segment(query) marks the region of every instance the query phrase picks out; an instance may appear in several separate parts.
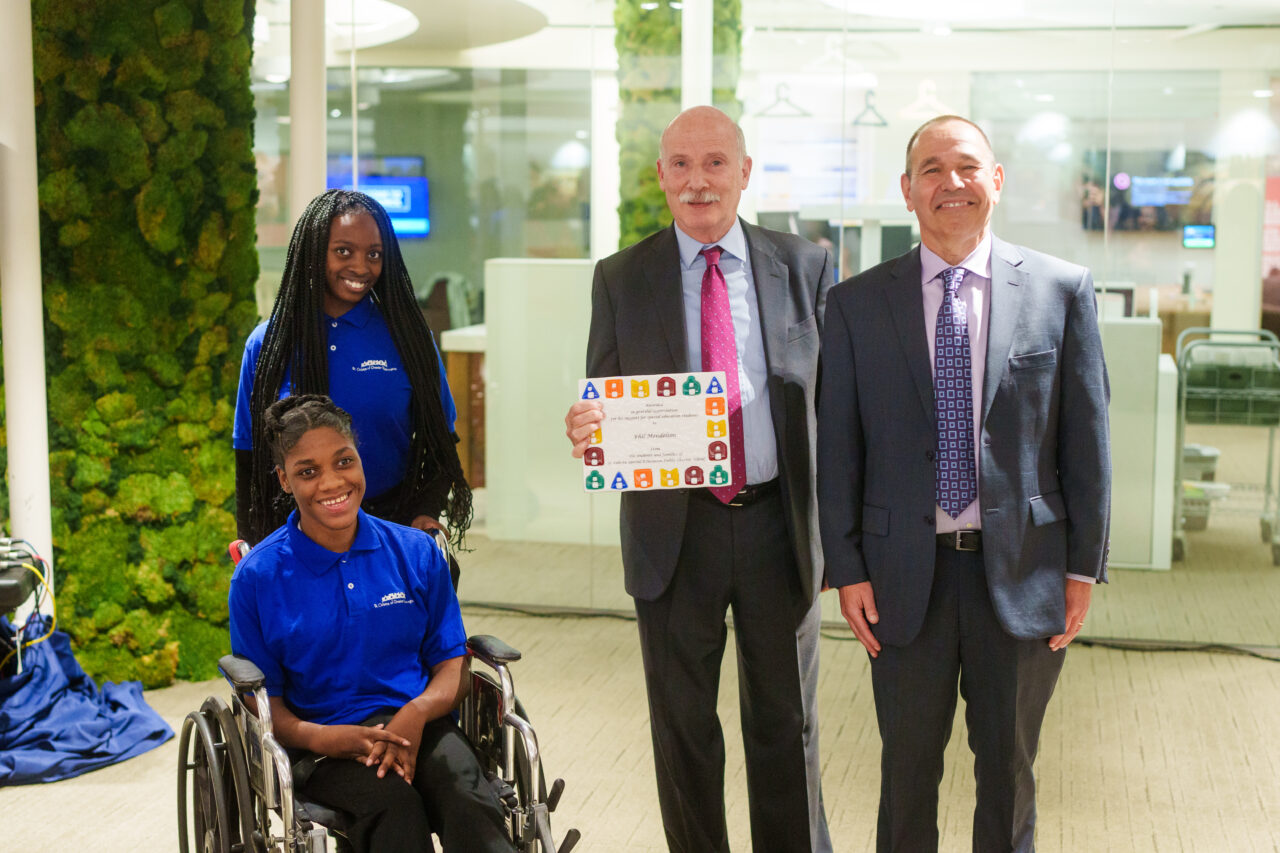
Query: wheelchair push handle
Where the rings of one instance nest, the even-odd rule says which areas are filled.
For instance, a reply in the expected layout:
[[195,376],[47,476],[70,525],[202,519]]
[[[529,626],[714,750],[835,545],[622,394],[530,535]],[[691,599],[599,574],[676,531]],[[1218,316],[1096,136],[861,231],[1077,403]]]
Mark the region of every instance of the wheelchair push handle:
[[228,544],[228,553],[233,565],[237,565],[250,551],[250,546],[244,539],[238,539]]

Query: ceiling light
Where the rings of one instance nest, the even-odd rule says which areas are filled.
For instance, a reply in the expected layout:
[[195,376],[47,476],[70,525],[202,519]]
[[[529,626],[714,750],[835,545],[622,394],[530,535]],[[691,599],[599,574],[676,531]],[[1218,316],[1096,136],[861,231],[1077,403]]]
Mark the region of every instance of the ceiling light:
[[656,2],[646,2],[640,4],[640,9],[644,11],[652,11],[658,9],[660,4]]
[[330,117],[335,118],[339,118],[342,114],[340,109],[334,109],[330,110]]
[[[824,4],[838,9],[846,14],[927,22],[945,20],[956,13],[956,0],[915,0],[911,3],[886,4],[881,0],[819,0]],[[1015,20],[1026,17],[1029,3],[1025,0],[985,0],[980,4],[966,4],[965,15],[967,21],[1008,19]]]
[[324,0],[326,28],[329,34],[329,49],[334,50],[345,50],[369,48],[403,39],[417,31],[420,24],[418,17],[398,3],[387,0]]
[[1041,93],[1034,96],[1034,100],[1038,102],[1049,103],[1055,101],[1055,96],[1047,93]]
[[559,147],[550,159],[550,165],[553,169],[574,171],[587,168],[590,163],[590,152],[582,143],[575,140],[570,140]]
[[1252,92],[1253,96],[1257,98],[1268,98],[1273,97],[1274,93],[1271,89],[1259,89]]

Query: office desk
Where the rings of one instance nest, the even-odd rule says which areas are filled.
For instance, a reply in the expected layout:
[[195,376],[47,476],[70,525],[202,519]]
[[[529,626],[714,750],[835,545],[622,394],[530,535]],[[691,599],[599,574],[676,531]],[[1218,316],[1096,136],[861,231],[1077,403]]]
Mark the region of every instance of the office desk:
[[1151,290],[1156,290],[1158,301],[1158,316],[1162,324],[1162,352],[1176,356],[1175,348],[1178,335],[1187,328],[1209,326],[1213,303],[1213,295],[1196,290],[1193,296],[1183,295],[1180,283],[1155,286],[1140,286],[1136,289],[1134,316],[1149,316]]
[[441,332],[439,348],[445,359],[447,378],[457,411],[456,430],[459,441],[457,448],[462,469],[472,489],[485,486],[485,451],[484,358],[487,341],[485,325],[480,324]]

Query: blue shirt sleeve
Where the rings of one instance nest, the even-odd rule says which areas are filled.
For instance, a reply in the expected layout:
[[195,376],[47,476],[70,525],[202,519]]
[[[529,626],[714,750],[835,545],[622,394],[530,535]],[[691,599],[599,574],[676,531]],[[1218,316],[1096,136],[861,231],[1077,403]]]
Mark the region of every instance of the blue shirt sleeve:
[[233,424],[232,445],[235,450],[252,450],[252,429],[250,403],[257,361],[261,350],[267,324],[264,322],[255,328],[246,340],[243,354]]
[[421,659],[428,670],[439,663],[464,655],[466,651],[466,635],[447,564],[434,543],[428,543],[422,565],[423,600],[427,602],[427,615],[428,623],[421,648]]
[[457,409],[447,378],[447,373],[444,359],[436,343],[434,333],[431,337],[433,345],[436,349],[439,372],[441,402],[450,433],[456,430]]
[[284,696],[284,675],[279,663],[269,650],[263,634],[260,615],[257,605],[259,598],[256,589],[256,576],[246,571],[243,563],[233,574],[229,595],[230,631],[232,652],[250,659],[265,675],[265,688],[270,696]]

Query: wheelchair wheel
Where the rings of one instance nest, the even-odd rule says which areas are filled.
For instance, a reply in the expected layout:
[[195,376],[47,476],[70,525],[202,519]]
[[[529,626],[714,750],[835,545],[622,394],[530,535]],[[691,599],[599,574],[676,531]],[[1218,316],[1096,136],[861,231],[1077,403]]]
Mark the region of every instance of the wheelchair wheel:
[[[539,790],[535,794],[531,791],[532,785],[532,776],[529,759],[522,738],[516,737],[514,741],[515,753],[515,785],[521,805],[525,806],[533,802],[547,802],[547,789],[545,776],[542,772],[542,763],[540,757],[538,762],[539,776]],[[524,720],[529,721],[527,712],[517,697],[515,704],[516,713]]]
[[229,780],[235,797],[227,802],[231,810],[230,828],[234,834],[231,840],[234,849],[238,841],[246,842],[239,849],[266,853],[266,843],[264,837],[255,824],[255,806],[241,731],[229,706],[220,697],[210,696],[200,708],[207,716],[216,720],[222,737],[220,744],[224,760],[224,787]]
[[[535,798],[531,791],[532,785],[532,776],[529,766],[529,757],[525,752],[525,743],[523,738],[516,738],[516,791],[520,796],[521,804],[536,802],[543,803],[547,802],[547,776],[543,776],[543,760],[538,759],[538,794]],[[516,713],[524,720],[529,720],[529,714],[525,710],[524,704],[517,697],[516,702]]]
[[[231,853],[230,820],[225,786],[223,761],[211,723],[203,712],[192,712],[184,719],[179,747],[178,808],[179,848],[182,853]],[[190,827],[188,823],[188,799],[190,799]]]
[[[182,853],[230,853],[234,850],[265,850],[261,834],[254,831],[253,821],[255,813],[248,776],[248,769],[232,712],[220,698],[209,697],[199,711],[188,714],[183,723],[179,747],[178,806],[179,848]],[[242,843],[242,839],[250,839],[251,847]]]

